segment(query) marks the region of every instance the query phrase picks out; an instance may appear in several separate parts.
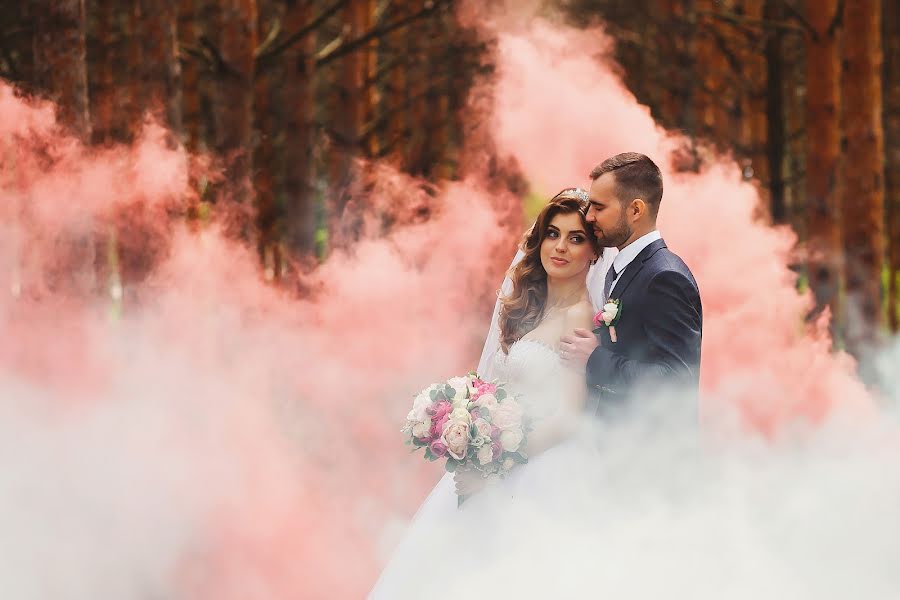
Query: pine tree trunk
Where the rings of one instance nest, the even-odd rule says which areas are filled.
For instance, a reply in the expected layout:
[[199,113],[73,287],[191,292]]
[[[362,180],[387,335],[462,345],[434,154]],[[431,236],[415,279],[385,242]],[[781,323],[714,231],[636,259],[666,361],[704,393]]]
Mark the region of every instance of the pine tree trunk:
[[179,48],[177,55],[181,69],[182,107],[181,105],[183,142],[188,150],[194,152],[201,148],[201,117],[199,79],[199,71],[196,59],[187,55],[184,49],[197,47],[196,15],[195,0],[180,0],[178,19]]
[[[253,122],[254,78],[254,52],[257,46],[257,13],[255,0],[226,0],[220,3],[220,29],[218,48],[222,59],[215,100],[217,146],[228,162],[227,173],[232,198],[239,203],[248,205],[253,195],[251,177]],[[249,234],[249,223],[238,223],[238,232],[243,238]]]
[[882,111],[882,80],[881,0],[858,0],[845,4],[844,19],[845,24],[843,89],[846,148],[844,164],[844,192],[841,206],[844,228],[845,275],[847,298],[847,348],[859,357],[877,343],[883,321],[882,300],[882,278],[884,239],[884,145]]
[[[408,150],[405,141],[410,134],[409,116],[410,112],[407,104],[409,100],[408,77],[408,67],[410,63],[407,51],[407,41],[410,31],[406,28],[401,28],[391,33],[388,38],[391,64],[384,104],[384,111],[388,114],[386,131],[382,145],[390,149],[388,153],[396,164],[405,169],[408,163]],[[394,2],[390,19],[399,18],[408,7],[408,2]]]
[[[426,149],[427,175],[433,179],[446,179],[449,174],[445,160],[445,155],[448,145],[448,136],[449,116],[448,112],[449,100],[446,87],[439,82],[431,81],[428,88],[427,101],[428,105],[425,130],[427,138]],[[429,64],[440,64],[447,59],[446,52],[447,28],[444,19],[446,10],[439,10],[428,17],[428,27],[430,31]],[[433,79],[440,79],[440,75]]]
[[93,68],[88,71],[91,104],[90,109],[92,120],[92,141],[96,144],[108,144],[114,141],[114,116],[116,112],[116,104],[117,88],[114,74],[113,55],[118,39],[117,11],[110,0],[92,0],[86,6],[86,10],[94,15],[94,31],[88,33],[87,61]]
[[[408,76],[410,112],[409,117],[410,127],[407,153],[408,157],[407,170],[415,175],[426,175],[428,170],[427,147],[429,133],[426,129],[426,120],[428,108],[427,94],[432,73],[429,67],[427,58],[432,41],[424,36],[416,36],[414,30],[410,28],[407,32],[407,50],[411,65]],[[425,8],[425,0],[411,0],[409,9],[410,13],[417,13]]]
[[32,0],[31,13],[34,18],[34,72],[35,82],[39,89],[44,90],[57,105],[60,122],[69,127],[84,142],[90,141],[91,133],[87,79],[84,0]]
[[[316,248],[315,194],[311,185],[313,157],[312,151],[313,141],[312,130],[314,102],[314,63],[312,59],[316,41],[315,33],[311,33],[283,54],[284,83],[281,89],[285,114],[284,160],[285,164],[284,191],[285,196],[286,244],[293,254],[299,256],[312,254]],[[300,30],[308,23],[312,16],[309,4],[303,0],[286,0],[285,31],[292,32]]]
[[[328,164],[330,193],[326,205],[326,221],[328,228],[329,247],[340,247],[353,237],[354,226],[351,219],[345,219],[345,209],[351,197],[358,176],[353,162],[359,152],[360,134],[363,122],[365,106],[363,92],[363,85],[365,70],[365,53],[360,49],[345,54],[340,60],[336,89],[337,97],[331,117],[332,127],[332,138],[329,150]],[[357,38],[364,32],[367,19],[368,0],[349,0],[342,13],[344,42]]]
[[176,136],[180,139],[182,122],[181,89],[181,70],[177,50],[177,35],[178,7],[175,0],[138,0],[140,18],[139,22],[142,56],[139,71],[141,80],[143,105],[145,111],[149,111],[164,125],[170,128]]
[[807,91],[806,95],[807,131],[807,168],[806,172],[808,269],[810,285],[815,297],[817,312],[829,306],[834,317],[839,318],[838,299],[841,254],[840,218],[838,209],[840,162],[840,62],[836,14],[839,0],[807,0],[807,15],[814,32],[807,36]]
[[[765,161],[769,184],[768,189],[773,222],[779,223],[789,221],[786,198],[784,154],[787,143],[786,126],[788,122],[785,108],[783,83],[784,69],[784,50],[783,33],[776,29],[767,36],[764,49],[766,76],[766,83],[764,94],[766,129],[766,154]],[[782,0],[765,0],[764,17],[769,20],[776,21],[783,19],[783,10]]]
[[[740,56],[742,63],[746,65],[744,73],[745,85],[741,98],[740,138],[742,146],[746,149],[750,170],[749,175],[758,181],[761,199],[765,206],[771,207],[769,188],[770,178],[767,157],[767,133],[766,100],[767,78],[764,48],[764,35],[754,35],[740,42],[742,50]],[[757,0],[749,0],[742,3],[743,13],[747,18],[758,22],[763,20],[763,3]]]
[[[254,109],[256,141],[253,163],[253,177],[256,203],[257,249],[268,278],[279,278],[282,266],[273,262],[273,251],[277,241],[276,227],[279,217],[276,210],[274,177],[275,166],[276,108],[278,104],[273,80],[270,70],[263,70],[255,74],[254,93]],[[281,8],[274,0],[258,0],[258,28],[261,39],[265,39],[268,33],[281,19]]]
[[888,219],[888,296],[888,317],[891,331],[896,332],[900,329],[900,295],[897,290],[900,286],[900,3],[892,1],[883,2],[883,38],[885,42],[884,95],[883,113],[884,117],[885,151],[885,200]]

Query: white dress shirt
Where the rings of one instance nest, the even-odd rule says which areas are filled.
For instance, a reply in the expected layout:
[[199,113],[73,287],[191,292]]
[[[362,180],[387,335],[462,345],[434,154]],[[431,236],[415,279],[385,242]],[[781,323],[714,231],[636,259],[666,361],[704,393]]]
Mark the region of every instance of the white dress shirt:
[[639,238],[620,250],[613,261],[613,267],[615,270],[616,276],[611,288],[611,292],[614,290],[626,267],[648,246],[662,237],[658,230],[654,230]]

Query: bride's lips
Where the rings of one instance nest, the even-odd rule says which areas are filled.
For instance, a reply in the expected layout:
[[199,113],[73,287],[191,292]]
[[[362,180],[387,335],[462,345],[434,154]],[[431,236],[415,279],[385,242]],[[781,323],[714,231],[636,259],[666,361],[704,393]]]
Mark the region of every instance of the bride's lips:
[[567,264],[568,264],[568,260],[556,257],[551,257],[551,261],[555,264],[559,266],[563,266]]

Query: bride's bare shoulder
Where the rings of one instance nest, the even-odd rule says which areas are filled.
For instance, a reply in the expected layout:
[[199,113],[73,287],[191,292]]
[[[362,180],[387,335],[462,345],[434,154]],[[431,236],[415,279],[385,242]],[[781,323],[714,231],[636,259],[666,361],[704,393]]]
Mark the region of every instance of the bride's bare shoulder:
[[594,311],[591,303],[587,301],[583,301],[573,305],[567,309],[566,315],[567,329],[584,328],[591,328],[593,324]]

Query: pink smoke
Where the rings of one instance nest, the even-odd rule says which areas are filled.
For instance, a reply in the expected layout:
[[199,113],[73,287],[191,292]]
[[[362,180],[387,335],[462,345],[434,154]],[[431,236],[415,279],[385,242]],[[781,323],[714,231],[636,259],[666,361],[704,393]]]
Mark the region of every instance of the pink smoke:
[[[496,207],[504,204],[471,182],[449,184],[429,203],[430,221],[405,226],[384,237],[377,218],[366,216],[363,239],[348,252],[338,252],[302,283],[309,295],[301,298],[264,282],[252,250],[223,236],[215,223],[190,232],[182,216],[191,197],[190,176],[217,177],[204,162],[165,145],[163,131],[151,124],[134,146],[100,151],[84,148],[56,126],[50,105],[25,102],[4,84],[0,89],[0,145],[3,236],[0,240],[0,375],[16,429],[62,452],[49,466],[67,496],[88,498],[75,507],[60,509],[77,527],[89,525],[83,506],[104,504],[116,486],[112,509],[127,526],[140,520],[148,501],[162,527],[170,523],[178,540],[136,539],[160,556],[158,571],[134,574],[156,563],[124,552],[104,555],[122,541],[90,535],[72,576],[56,582],[74,597],[120,595],[104,573],[114,570],[166,591],[162,596],[206,598],[359,597],[377,574],[376,549],[385,519],[411,511],[438,474],[400,444],[399,426],[412,393],[429,382],[472,369],[500,263],[507,261],[508,228],[497,222]],[[423,200],[420,182],[375,165],[379,184],[368,199],[371,212],[407,203],[414,214]],[[117,282],[106,252],[115,234],[123,261],[133,251]],[[121,457],[128,475],[108,472],[104,456]],[[102,434],[86,437],[94,418],[103,421]],[[41,569],[68,563],[50,553]],[[118,489],[118,476],[133,483]],[[40,410],[24,400],[37,396]]]
[[680,140],[656,126],[646,107],[639,105],[609,68],[595,57],[606,54],[611,43],[600,30],[575,31],[538,20],[525,29],[499,33],[499,71],[494,119],[500,149],[513,155],[536,187],[546,194],[571,184],[589,185],[588,172],[605,158],[624,151],[640,151],[652,157],[664,172],[665,191],[659,226],[670,247],[688,263],[698,280],[704,305],[702,388],[706,413],[735,409],[747,426],[769,432],[802,416],[818,422],[833,409],[869,411],[871,398],[854,374],[852,361],[844,354],[831,354],[826,322],[807,328],[802,323],[811,306],[810,295],[796,293],[796,275],[787,268],[796,237],[788,228],[773,228],[754,216],[760,201],[754,186],[742,181],[740,169],[724,158],[698,174],[673,173],[668,157]]
[[[28,513],[38,530],[43,519],[75,529],[93,523],[86,514],[112,514],[121,531],[101,520],[79,542],[84,548],[76,562],[50,541],[33,573],[63,565],[57,583],[74,598],[147,596],[146,588],[122,588],[108,573],[151,587],[162,597],[219,598],[361,597],[379,569],[378,549],[386,518],[409,516],[439,474],[400,445],[399,427],[412,393],[434,380],[471,369],[477,359],[494,290],[514,249],[504,202],[473,178],[440,189],[429,222],[412,223],[383,236],[378,219],[366,213],[363,239],[346,252],[336,253],[302,283],[312,294],[302,299],[264,283],[252,251],[222,235],[216,223],[191,233],[180,216],[191,199],[190,176],[218,177],[205,160],[165,146],[163,131],[151,125],[133,147],[99,151],[86,149],[56,128],[51,105],[25,102],[4,85],[0,87],[0,382],[5,420],[35,440],[8,463],[40,464],[53,486],[28,478],[13,490],[40,507],[47,498],[65,497],[51,519]],[[608,68],[591,57],[609,45],[599,32],[578,32],[541,23],[500,35],[492,130],[501,150],[514,158],[536,189],[549,194],[568,185],[584,184],[593,164],[625,149],[647,152],[664,167],[667,189],[660,226],[672,248],[688,261],[700,281],[706,312],[702,384],[711,409],[735,407],[748,425],[768,431],[799,416],[823,417],[836,405],[867,409],[869,401],[845,357],[829,354],[826,333],[807,330],[801,322],[810,300],[794,292],[794,277],[785,265],[795,237],[754,220],[757,193],[725,162],[697,175],[674,175],[664,157],[678,141],[659,129]],[[421,183],[377,165],[379,186],[367,203],[370,211],[405,200],[411,215],[421,199]],[[117,299],[104,252],[112,231],[133,254],[122,270],[124,295]],[[121,534],[133,526],[142,533],[137,540]]]

